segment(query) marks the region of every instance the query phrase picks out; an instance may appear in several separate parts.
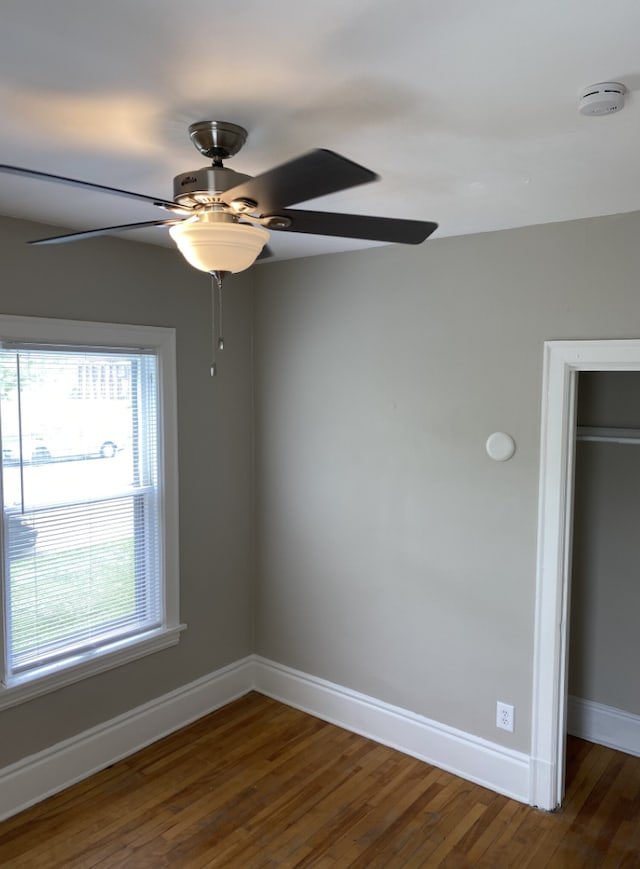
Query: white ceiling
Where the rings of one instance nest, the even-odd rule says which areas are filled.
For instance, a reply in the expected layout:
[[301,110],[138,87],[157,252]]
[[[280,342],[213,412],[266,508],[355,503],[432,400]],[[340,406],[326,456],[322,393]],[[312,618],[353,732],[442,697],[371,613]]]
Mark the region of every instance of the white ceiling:
[[[0,161],[171,199],[173,176],[205,164],[188,139],[187,126],[195,120],[216,119],[237,122],[249,130],[248,144],[228,165],[252,176],[318,146],[330,148],[376,171],[382,180],[313,201],[313,209],[435,220],[440,224],[436,235],[449,236],[640,209],[638,154],[640,133],[640,4],[635,0],[305,0],[187,0],[2,0],[0,23]],[[0,174],[0,213],[78,229],[164,217],[156,208],[114,197]],[[587,118],[577,113],[578,95],[584,86],[605,80],[621,81],[629,88],[625,109],[613,116]],[[277,259],[361,247],[366,243],[273,232],[271,244]],[[171,245],[166,228],[135,234],[139,240]]]

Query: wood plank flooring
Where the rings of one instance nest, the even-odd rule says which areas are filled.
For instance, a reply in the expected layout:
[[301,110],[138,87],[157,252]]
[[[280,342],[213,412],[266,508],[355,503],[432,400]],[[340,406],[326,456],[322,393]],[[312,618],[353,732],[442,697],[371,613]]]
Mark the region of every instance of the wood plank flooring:
[[640,867],[640,759],[572,738],[568,741],[567,798],[560,812],[548,814],[518,803],[315,718],[253,693],[0,825],[0,866],[4,869],[97,869],[163,867],[262,869],[277,867],[324,869],[422,869],[427,866],[456,869],[539,869]]

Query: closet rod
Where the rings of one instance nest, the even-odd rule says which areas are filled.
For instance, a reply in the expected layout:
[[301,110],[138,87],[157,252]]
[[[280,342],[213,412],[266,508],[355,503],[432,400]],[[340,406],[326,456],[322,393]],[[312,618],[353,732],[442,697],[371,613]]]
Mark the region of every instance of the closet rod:
[[598,427],[578,426],[576,432],[576,440],[581,441],[600,442],[604,442],[624,444],[640,444],[640,429],[626,428]]

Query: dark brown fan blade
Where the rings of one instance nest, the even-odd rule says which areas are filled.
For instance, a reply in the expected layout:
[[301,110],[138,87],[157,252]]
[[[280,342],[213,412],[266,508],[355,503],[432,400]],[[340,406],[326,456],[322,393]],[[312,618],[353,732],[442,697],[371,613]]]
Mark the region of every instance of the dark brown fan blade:
[[159,207],[178,212],[184,212],[185,210],[171,201],[159,198],[85,181],[4,164],[0,164],[0,172],[18,175],[35,179],[55,182],[100,192],[122,196],[131,199],[147,202]]
[[[264,216],[285,217],[291,220],[291,225],[283,230],[285,231],[350,238],[357,238],[377,241],[410,244],[418,244],[422,242],[437,229],[438,224],[432,222],[392,218],[286,209],[280,209],[276,214]],[[279,227],[273,226],[268,229],[279,229]]]
[[257,260],[261,260],[271,258],[273,255],[273,250],[267,245],[265,245],[262,250],[260,254],[258,255]]
[[240,199],[249,199],[257,203],[256,211],[260,213],[271,213],[288,205],[301,202],[379,179],[375,173],[329,150],[318,149],[281,165],[223,192],[220,197],[227,203]]
[[100,236],[113,234],[124,231],[155,226],[170,226],[183,222],[183,218],[155,220],[108,227],[92,230],[81,231],[62,235],[29,241],[28,243],[32,245],[42,245],[63,243],[87,239]]

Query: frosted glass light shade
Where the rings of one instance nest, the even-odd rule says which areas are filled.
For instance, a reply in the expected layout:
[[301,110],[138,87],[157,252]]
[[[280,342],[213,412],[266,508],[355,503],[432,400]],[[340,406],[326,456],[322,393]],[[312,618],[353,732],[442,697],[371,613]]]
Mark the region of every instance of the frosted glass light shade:
[[215,222],[201,219],[196,221],[187,221],[170,227],[169,232],[184,257],[194,268],[207,272],[222,271],[235,273],[249,268],[255,261],[270,236],[265,229],[253,225],[230,222]]

